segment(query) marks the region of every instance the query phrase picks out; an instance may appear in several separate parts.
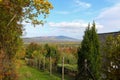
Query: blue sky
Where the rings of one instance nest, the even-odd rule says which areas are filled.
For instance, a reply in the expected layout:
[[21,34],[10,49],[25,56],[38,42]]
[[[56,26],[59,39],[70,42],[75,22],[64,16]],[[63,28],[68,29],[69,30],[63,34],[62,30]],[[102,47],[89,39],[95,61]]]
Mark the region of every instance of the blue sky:
[[33,25],[25,23],[24,24],[25,31],[23,35],[25,37],[31,37],[48,36],[57,36],[61,35],[75,38],[82,39],[82,37],[84,33],[84,31],[87,26],[89,22],[92,23],[94,19],[95,23],[96,21],[96,26],[98,33],[103,33],[116,31],[120,31],[120,0],[48,0],[53,4],[54,8],[54,9],[50,11],[51,13],[49,15],[46,20],[47,22],[44,26],[38,25],[35,27],[33,27]]

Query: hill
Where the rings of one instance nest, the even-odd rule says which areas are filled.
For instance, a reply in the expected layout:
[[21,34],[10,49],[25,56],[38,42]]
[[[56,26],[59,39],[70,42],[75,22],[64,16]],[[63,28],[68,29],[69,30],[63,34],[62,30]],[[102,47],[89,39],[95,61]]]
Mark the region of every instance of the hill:
[[45,42],[79,42],[81,40],[73,38],[64,36],[44,36],[42,37],[37,37],[27,38],[23,38],[24,43],[29,43],[34,42],[38,43]]

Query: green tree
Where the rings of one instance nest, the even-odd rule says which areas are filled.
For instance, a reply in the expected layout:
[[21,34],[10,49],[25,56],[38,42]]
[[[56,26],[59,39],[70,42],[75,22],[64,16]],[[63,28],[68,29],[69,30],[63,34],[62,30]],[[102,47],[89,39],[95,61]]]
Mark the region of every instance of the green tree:
[[[42,21],[37,19],[38,16],[42,14],[42,15],[46,17],[50,10],[51,9],[53,8],[51,4],[48,0],[1,0],[0,3],[0,52],[2,49],[2,53],[0,53],[1,55],[3,52],[6,57],[7,58],[4,58],[7,64],[5,65],[6,67],[0,72],[0,76],[2,76],[2,78],[0,78],[0,79],[5,80],[15,80],[15,76],[13,63],[14,63],[13,60],[12,60],[16,53],[22,42],[21,35],[22,37],[23,28],[21,22],[24,20],[28,21],[33,24],[35,25],[36,24],[40,24],[44,23]],[[3,62],[2,64],[4,64]]]
[[50,71],[50,76],[52,73],[52,64],[54,58],[55,61],[55,65],[56,67],[58,61],[58,57],[57,53],[58,55],[57,50],[54,46],[50,46],[47,44],[45,45],[46,53],[46,57],[49,57],[49,65],[50,63],[49,67]]
[[41,47],[36,43],[33,42],[29,44],[26,48],[26,57],[28,58],[32,58],[32,55],[34,51],[40,51]]
[[[100,58],[101,56],[99,50],[99,42],[97,33],[95,27],[95,23],[94,21],[91,27],[89,23],[88,26],[86,30],[85,31],[84,38],[83,36],[83,41],[81,43],[81,47],[78,48],[78,73],[81,73],[77,75],[81,77],[77,80],[82,79],[84,79],[89,80],[87,79],[93,78],[99,80],[100,78],[100,65],[101,67],[100,62]],[[88,65],[87,66],[87,67],[84,66]],[[86,61],[87,59],[87,63]]]
[[100,68],[101,70],[101,59],[100,48],[99,44],[100,46],[99,41],[96,29],[95,28],[95,22],[93,22],[91,29],[91,36],[89,38],[91,42],[90,41],[91,45],[90,49],[91,49],[89,54],[89,58],[91,58],[87,60],[91,62],[88,64],[90,69],[92,73],[95,77],[95,79],[99,80],[101,76],[100,77],[101,73],[100,75],[101,71]]
[[103,53],[104,58],[103,56],[104,60],[103,67],[104,65],[103,70],[106,75],[106,79],[110,79],[109,80],[111,79],[112,80],[119,80],[120,79],[119,74],[120,76],[120,69],[119,71],[120,63],[119,65],[120,61],[120,36],[119,35],[115,37],[116,36],[109,35],[111,36],[108,36],[105,42],[104,47],[104,55]]

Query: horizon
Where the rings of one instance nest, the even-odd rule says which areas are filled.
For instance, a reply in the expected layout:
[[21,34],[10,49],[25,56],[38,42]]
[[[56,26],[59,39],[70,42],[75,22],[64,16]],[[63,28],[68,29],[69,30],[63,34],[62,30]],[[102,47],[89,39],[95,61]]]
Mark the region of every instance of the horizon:
[[[48,36],[59,36],[61,35],[71,37],[77,39],[82,39],[85,29],[90,21],[91,25],[94,19],[94,22],[95,20],[97,31],[97,33],[103,33],[116,32],[120,31],[120,14],[120,0],[113,1],[109,0],[99,0],[95,1],[87,0],[71,0],[67,1],[61,0],[60,1],[56,0],[50,0],[54,7],[54,9],[50,11],[50,13],[46,19],[47,23],[45,23],[43,27],[40,25],[36,25],[36,27],[33,27],[33,25],[23,22],[23,23],[25,30],[23,36],[24,37],[31,37]],[[40,17],[39,19],[41,19]]]
[[79,39],[67,36],[60,35],[58,36],[40,36],[28,37],[21,37],[24,38],[42,38],[55,37],[64,37],[74,39],[81,40]]
[[[76,38],[71,37],[62,35],[54,36],[50,35],[52,36],[40,36],[28,37],[21,37],[24,38],[41,38],[46,37],[44,38],[51,37],[64,37],[71,38],[79,40],[83,40],[82,39]],[[105,34],[116,33],[120,32],[120,31],[116,31],[114,32],[108,32],[102,33],[98,33],[98,35]]]

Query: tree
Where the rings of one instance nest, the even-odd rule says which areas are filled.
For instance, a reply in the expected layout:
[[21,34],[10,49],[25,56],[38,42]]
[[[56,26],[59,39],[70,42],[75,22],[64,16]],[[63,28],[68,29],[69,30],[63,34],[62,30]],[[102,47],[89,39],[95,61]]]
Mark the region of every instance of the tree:
[[[22,37],[23,28],[21,22],[24,20],[26,20],[30,22],[35,25],[36,24],[43,24],[43,22],[42,21],[37,19],[37,17],[41,14],[45,16],[46,17],[50,10],[51,9],[53,8],[51,4],[48,0],[1,0],[0,3],[0,51],[1,49],[6,57],[5,60],[6,58],[6,63],[8,63],[4,69],[1,70],[3,70],[1,74],[0,72],[0,76],[4,76],[1,78],[0,79],[5,80],[15,80],[15,75],[13,71],[14,71],[13,60],[12,60],[16,53],[22,42],[21,35]],[[2,54],[1,51],[0,54]]]
[[115,36],[109,35],[111,36],[108,36],[105,42],[104,47],[104,52],[103,57],[104,55],[103,59],[104,57],[104,64],[103,62],[104,67],[103,70],[106,75],[106,79],[108,79],[111,80],[109,79],[114,80],[119,80],[120,79],[119,74],[120,76],[120,69],[119,71],[120,66],[119,62],[120,64],[120,36],[118,35],[119,36]]
[[41,47],[36,43],[33,42],[29,44],[26,48],[26,57],[28,58],[32,58],[32,55],[34,51],[39,51]]
[[91,48],[90,46],[91,50],[89,54],[89,58],[91,58],[87,60],[91,62],[90,63],[89,66],[91,67],[89,67],[91,71],[95,77],[95,79],[99,80],[101,76],[100,77],[101,73],[100,75],[101,71],[100,68],[101,70],[101,59],[100,48],[99,44],[100,46],[98,37],[95,27],[95,22],[93,22],[93,24],[91,28],[91,36],[89,38],[91,42]]
[[[91,28],[89,23],[88,26],[86,30],[85,31],[84,38],[83,36],[83,41],[81,43],[81,47],[78,48],[78,76],[79,76],[81,77],[77,80],[81,79],[85,79],[87,80],[91,78],[96,78],[94,79],[99,80],[100,78],[100,59],[101,55],[100,57],[99,46],[99,42],[97,33],[95,27],[95,23],[94,21],[92,25]],[[87,70],[85,67],[85,62],[88,62],[86,63],[87,65]]]
[[[46,53],[46,57],[49,57],[49,62],[50,66],[49,64],[50,72],[50,76],[52,73],[52,61],[54,58],[56,62],[57,60],[58,62],[57,58],[58,60],[58,56],[57,53],[58,55],[57,50],[54,46],[50,46],[47,44],[45,45]],[[57,65],[55,61],[55,65],[56,66]]]

